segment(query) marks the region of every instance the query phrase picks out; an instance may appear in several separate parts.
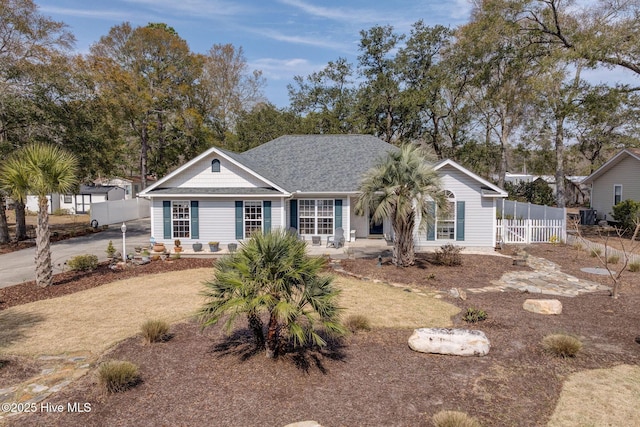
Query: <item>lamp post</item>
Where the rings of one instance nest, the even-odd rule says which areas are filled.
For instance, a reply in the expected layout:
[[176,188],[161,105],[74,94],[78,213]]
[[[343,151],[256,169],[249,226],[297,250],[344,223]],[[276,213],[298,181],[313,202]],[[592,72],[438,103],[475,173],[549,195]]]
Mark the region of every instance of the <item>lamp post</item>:
[[125,236],[127,229],[127,225],[123,222],[120,228],[122,232],[122,258],[125,263],[127,259],[126,254],[126,243]]

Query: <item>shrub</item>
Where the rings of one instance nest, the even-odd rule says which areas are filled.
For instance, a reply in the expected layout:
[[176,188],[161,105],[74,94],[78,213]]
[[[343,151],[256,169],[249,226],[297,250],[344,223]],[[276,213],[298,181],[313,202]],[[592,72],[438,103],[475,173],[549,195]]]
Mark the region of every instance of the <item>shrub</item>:
[[113,258],[115,254],[116,250],[114,246],[112,241],[110,240],[107,247],[106,252],[109,258]]
[[607,262],[611,264],[616,264],[618,263],[620,258],[619,257],[618,255],[611,255],[607,258]]
[[595,258],[601,255],[602,251],[600,248],[591,248],[590,251],[590,256]]
[[577,338],[573,336],[564,334],[554,334],[543,337],[542,344],[546,351],[556,356],[564,358],[571,357],[575,357],[578,352],[582,349],[582,342]]
[[169,328],[169,324],[162,320],[149,320],[142,324],[141,329],[142,335],[145,342],[148,343],[160,342],[166,340],[168,335]]
[[105,388],[107,392],[114,393],[125,391],[139,383],[140,379],[138,366],[130,362],[113,360],[102,363],[98,369],[99,381],[101,385]]
[[435,260],[437,264],[448,266],[457,266],[462,264],[462,258],[460,252],[465,248],[458,246],[448,243],[449,244],[442,245],[440,249],[436,250],[435,255]]
[[640,262],[632,262],[630,263],[629,264],[629,270],[632,272],[636,272],[640,271]]
[[469,323],[476,323],[480,321],[486,320],[488,316],[486,312],[484,310],[472,308],[468,308],[462,318],[465,321]]
[[457,411],[440,411],[431,418],[435,427],[481,427],[481,424],[475,418],[471,417],[465,413]]
[[613,207],[613,218],[620,223],[621,227],[626,231],[634,231],[636,222],[640,219],[640,201],[636,201],[629,199],[622,201]]
[[98,265],[98,257],[95,255],[78,255],[68,260],[67,264],[71,270],[76,271],[91,271],[96,269]]
[[57,209],[55,209],[52,213],[52,215],[57,216],[69,215],[70,213],[71,212],[67,209],[59,208]]
[[367,331],[371,330],[371,326],[369,320],[365,315],[358,314],[354,315],[348,315],[344,322],[344,326],[352,332],[354,333],[358,331]]

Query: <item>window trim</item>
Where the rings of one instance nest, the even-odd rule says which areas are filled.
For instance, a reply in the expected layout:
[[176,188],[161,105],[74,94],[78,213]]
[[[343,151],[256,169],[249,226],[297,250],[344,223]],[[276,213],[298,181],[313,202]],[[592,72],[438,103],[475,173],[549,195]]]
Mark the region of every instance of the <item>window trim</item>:
[[[435,222],[434,227],[434,240],[449,241],[455,241],[457,234],[457,206],[455,193],[449,190],[442,191],[445,193],[447,202],[451,207],[451,212],[449,212],[447,220],[440,219],[439,214],[439,210],[437,206],[436,207]],[[445,237],[441,237],[439,232],[440,228],[440,223],[446,223],[451,225],[450,237],[446,238]]]
[[[172,239],[186,239],[190,238],[191,234],[191,200],[171,200],[171,233]],[[175,211],[174,210],[174,205],[180,203],[185,205],[187,214],[186,218],[174,218]],[[186,222],[186,234],[183,230],[178,236],[176,233],[176,222]],[[184,226],[183,224],[180,225]]]
[[[623,188],[622,184],[614,184],[613,187],[613,204],[614,206],[618,204],[622,201]],[[617,188],[621,189],[619,195],[615,193]]]
[[[335,220],[335,199],[324,198],[322,199],[313,199],[307,198],[305,199],[298,199],[297,208],[298,231],[302,235],[316,235],[329,236],[334,234]],[[328,202],[331,204],[330,215],[318,215],[320,202]],[[309,218],[313,219],[313,232],[309,233],[303,232],[302,219],[309,219]],[[303,206],[305,201],[312,201],[314,209],[313,215],[302,215],[304,208]],[[322,234],[319,229],[320,219],[325,220],[330,220],[330,224],[329,229],[322,227],[324,232]]]
[[[250,234],[251,233],[247,234],[247,221],[251,221],[260,222],[260,232],[264,232],[264,204],[262,200],[259,201],[255,200],[243,200],[243,235],[244,239],[250,238]],[[260,219],[255,219],[247,218],[247,204],[254,204],[259,207],[260,211]],[[256,228],[252,230],[258,230]]]

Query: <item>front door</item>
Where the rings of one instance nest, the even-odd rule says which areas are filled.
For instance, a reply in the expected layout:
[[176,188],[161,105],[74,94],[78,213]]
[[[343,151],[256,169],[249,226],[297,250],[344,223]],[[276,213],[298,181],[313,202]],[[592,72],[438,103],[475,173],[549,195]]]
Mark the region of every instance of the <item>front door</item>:
[[373,223],[372,219],[372,215],[370,212],[369,217],[369,235],[383,235],[383,223],[381,222],[378,224]]

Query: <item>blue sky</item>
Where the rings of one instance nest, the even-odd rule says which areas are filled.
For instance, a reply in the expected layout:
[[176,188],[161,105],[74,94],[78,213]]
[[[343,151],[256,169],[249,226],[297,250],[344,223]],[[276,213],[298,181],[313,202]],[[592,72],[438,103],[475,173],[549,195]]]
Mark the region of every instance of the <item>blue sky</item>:
[[377,25],[391,25],[400,33],[408,34],[412,24],[421,19],[428,25],[439,24],[454,27],[468,21],[472,5],[466,0],[396,0],[392,1],[368,0],[328,0],[324,1],[298,0],[116,0],[105,1],[85,0],[35,0],[42,14],[66,23],[77,39],[76,50],[83,53],[112,27],[126,21],[135,26],[143,26],[151,22],[164,22],[176,29],[179,35],[187,41],[193,52],[206,53],[213,44],[233,44],[236,48],[242,47],[250,69],[261,69],[268,82],[265,92],[268,99],[280,108],[288,105],[287,87],[296,75],[306,76],[325,67],[328,62],[343,57],[355,64],[358,53],[359,31]]
[[[265,94],[270,101],[280,108],[289,105],[286,87],[296,75],[306,76],[325,67],[328,62],[345,56],[350,63],[357,63],[359,32],[377,25],[392,25],[398,33],[408,34],[412,24],[421,19],[429,26],[440,24],[454,28],[468,21],[472,4],[467,0],[327,0],[323,1],[301,0],[116,0],[101,1],[91,0],[35,0],[42,14],[66,23],[77,38],[76,51],[83,53],[112,27],[126,21],[135,26],[143,26],[151,22],[164,22],[171,26],[187,41],[193,52],[206,53],[213,44],[233,44],[236,48],[242,47],[250,69],[260,69],[267,80]],[[618,81],[639,84],[638,76],[619,68],[609,69],[601,68],[583,73],[593,83]]]

